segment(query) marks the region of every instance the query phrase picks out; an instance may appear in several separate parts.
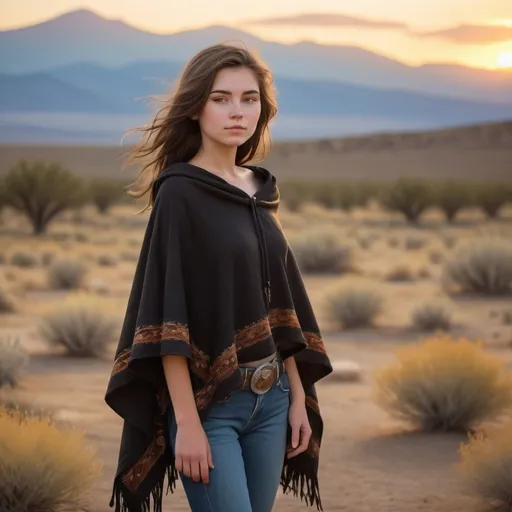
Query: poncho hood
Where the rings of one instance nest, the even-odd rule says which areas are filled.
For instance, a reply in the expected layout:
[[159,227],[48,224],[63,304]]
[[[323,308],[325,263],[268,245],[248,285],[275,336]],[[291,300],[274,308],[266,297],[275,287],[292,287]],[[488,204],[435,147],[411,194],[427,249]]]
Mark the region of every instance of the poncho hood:
[[[294,356],[306,396],[306,408],[313,433],[307,451],[283,461],[281,483],[284,493],[291,491],[308,504],[321,508],[318,474],[318,466],[323,424],[314,384],[333,370],[293,251],[286,238],[279,220],[280,194],[275,176],[263,167],[245,166],[254,172],[260,183],[258,191],[252,196],[213,173],[184,161],[170,166],[153,183],[154,201],[143,240],[105,398],[108,405],[124,419],[118,465],[110,504],[118,512],[162,512],[164,481],[167,474],[169,491],[173,491],[178,477],[169,445],[168,418],[172,408],[161,359],[166,353],[187,357],[195,401],[200,418],[204,421],[214,404],[241,383],[243,376],[239,365],[277,350],[283,359]],[[288,442],[292,432],[288,427]]]
[[252,197],[239,187],[233,185],[223,178],[201,167],[185,162],[181,162],[172,165],[159,176],[153,184],[153,196],[155,198],[163,182],[172,177],[185,177],[197,182],[211,193],[217,195],[219,199],[236,203],[242,206],[250,205],[257,232],[260,248],[262,271],[262,281],[261,285],[267,298],[267,304],[270,300],[271,288],[269,271],[268,254],[264,230],[261,226],[257,205],[277,212],[280,201],[280,197],[276,177],[265,168],[254,166],[241,166],[252,170],[261,185]]

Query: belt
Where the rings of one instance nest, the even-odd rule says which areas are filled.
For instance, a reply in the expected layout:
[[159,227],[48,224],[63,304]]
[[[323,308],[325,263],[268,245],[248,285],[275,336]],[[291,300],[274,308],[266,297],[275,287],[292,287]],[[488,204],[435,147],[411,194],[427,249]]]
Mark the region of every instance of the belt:
[[242,374],[243,380],[240,388],[246,390],[250,389],[257,394],[263,394],[270,390],[275,381],[285,372],[285,368],[284,363],[280,357],[277,357],[271,361],[263,363],[257,367],[241,367],[239,368]]

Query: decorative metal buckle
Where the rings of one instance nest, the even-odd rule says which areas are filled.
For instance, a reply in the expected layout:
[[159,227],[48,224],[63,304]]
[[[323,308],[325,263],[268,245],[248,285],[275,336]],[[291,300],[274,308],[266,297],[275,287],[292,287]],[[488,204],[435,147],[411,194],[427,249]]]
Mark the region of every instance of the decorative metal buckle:
[[267,362],[257,367],[253,374],[251,378],[251,390],[256,394],[260,395],[266,393],[271,388],[273,384],[275,379],[274,377],[276,369],[276,362]]

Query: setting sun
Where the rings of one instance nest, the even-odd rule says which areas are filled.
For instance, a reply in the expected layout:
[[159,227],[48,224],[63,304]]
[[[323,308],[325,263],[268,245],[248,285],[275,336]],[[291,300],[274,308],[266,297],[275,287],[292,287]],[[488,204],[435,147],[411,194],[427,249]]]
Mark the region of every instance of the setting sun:
[[499,55],[497,61],[497,67],[504,68],[512,68],[512,52],[504,52]]

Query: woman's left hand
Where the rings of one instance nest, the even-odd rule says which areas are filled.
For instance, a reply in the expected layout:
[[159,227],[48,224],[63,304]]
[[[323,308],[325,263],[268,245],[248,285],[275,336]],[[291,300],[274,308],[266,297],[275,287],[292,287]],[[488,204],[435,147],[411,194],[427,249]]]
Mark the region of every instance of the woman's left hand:
[[306,409],[305,400],[303,399],[292,400],[289,409],[288,417],[292,432],[291,437],[291,443],[292,447],[286,457],[291,458],[307,450],[312,432],[309,422]]

